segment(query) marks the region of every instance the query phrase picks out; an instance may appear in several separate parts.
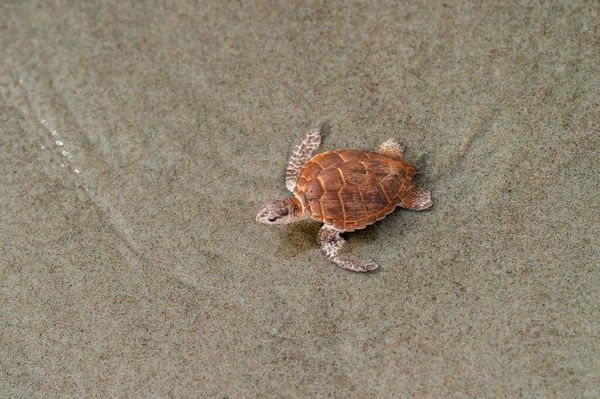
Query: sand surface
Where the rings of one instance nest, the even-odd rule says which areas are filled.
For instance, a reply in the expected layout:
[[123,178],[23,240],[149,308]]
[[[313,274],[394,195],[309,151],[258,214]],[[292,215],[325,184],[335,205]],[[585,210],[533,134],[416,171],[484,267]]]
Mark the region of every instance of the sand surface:
[[[427,1],[337,2],[229,1],[192,3],[48,1],[3,1],[0,15],[0,397],[298,397],[374,398],[403,397],[600,397],[600,5],[597,1],[533,2],[455,2]],[[425,212],[399,210],[376,225],[350,235],[346,251],[382,264],[377,273],[357,274],[337,268],[322,257],[315,240],[320,224],[305,222],[290,226],[260,226],[253,219],[264,202],[286,196],[283,169],[293,145],[307,129],[325,125],[324,150],[343,147],[372,149],[389,137],[396,137],[408,147],[404,158],[422,170],[416,181],[433,192],[434,206]]]

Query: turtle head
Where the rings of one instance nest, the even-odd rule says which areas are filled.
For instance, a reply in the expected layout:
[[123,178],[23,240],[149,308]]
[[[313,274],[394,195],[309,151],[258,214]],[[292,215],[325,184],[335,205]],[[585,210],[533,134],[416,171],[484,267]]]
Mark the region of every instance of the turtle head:
[[301,214],[301,206],[298,200],[294,196],[283,200],[278,200],[270,202],[263,207],[256,217],[256,221],[265,224],[287,224],[295,222]]

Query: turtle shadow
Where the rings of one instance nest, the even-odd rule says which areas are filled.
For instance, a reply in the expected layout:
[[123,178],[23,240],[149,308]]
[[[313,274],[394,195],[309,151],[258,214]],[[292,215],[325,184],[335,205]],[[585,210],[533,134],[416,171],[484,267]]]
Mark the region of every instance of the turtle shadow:
[[290,259],[294,258],[300,254],[304,253],[312,248],[318,247],[316,240],[321,224],[312,222],[307,220],[303,220],[293,224],[286,226],[282,240],[276,251],[276,255],[285,259]]
[[[276,251],[276,256],[286,259],[291,259],[311,249],[318,249],[319,247],[316,241],[319,230],[323,224],[313,222],[309,220],[304,220],[290,225],[284,230],[284,234],[280,243]],[[341,233],[342,237],[346,240],[343,251],[348,253],[352,253],[356,250],[360,250],[361,246],[374,242],[377,238],[377,229],[372,224],[363,229],[348,233]]]
[[320,132],[323,140],[325,140],[332,130],[332,127],[329,121],[327,120],[320,124],[319,129]]
[[376,241],[378,236],[377,229],[377,224],[367,226],[363,229],[352,232],[346,233],[342,233],[341,235],[346,241],[342,251],[349,253],[354,253],[355,250],[360,251],[360,248]]

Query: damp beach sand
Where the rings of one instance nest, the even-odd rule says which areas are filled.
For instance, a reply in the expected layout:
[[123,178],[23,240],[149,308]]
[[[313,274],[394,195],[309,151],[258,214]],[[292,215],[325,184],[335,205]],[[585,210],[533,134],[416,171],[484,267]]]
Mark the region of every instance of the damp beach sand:
[[[129,3],[7,1],[0,8],[0,397],[25,397],[591,397],[600,397],[600,116],[600,18],[598,2],[556,2],[526,5],[522,2],[395,2],[362,3],[282,2]],[[304,221],[292,226],[265,226],[255,222],[256,213],[267,201],[285,197],[285,165],[292,147],[306,130],[326,126],[322,149],[350,148],[373,149],[390,136],[406,145],[405,159],[420,170],[414,181],[432,191],[433,208],[420,212],[399,209],[377,224],[349,235],[344,251],[375,260],[382,267],[365,275],[339,269],[321,255],[315,240],[320,224]]]

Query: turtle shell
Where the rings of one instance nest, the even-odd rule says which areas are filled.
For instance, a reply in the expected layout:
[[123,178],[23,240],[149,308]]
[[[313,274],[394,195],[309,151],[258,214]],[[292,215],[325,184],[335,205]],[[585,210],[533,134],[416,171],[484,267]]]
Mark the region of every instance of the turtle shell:
[[404,161],[390,158],[376,153],[350,149],[335,150],[316,155],[305,164],[299,173],[294,192],[302,204],[305,212],[312,218],[346,231],[352,231],[360,229],[381,219],[394,210],[399,204],[405,194],[416,171],[413,167]]

